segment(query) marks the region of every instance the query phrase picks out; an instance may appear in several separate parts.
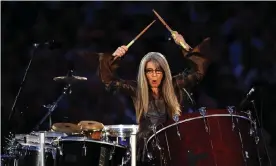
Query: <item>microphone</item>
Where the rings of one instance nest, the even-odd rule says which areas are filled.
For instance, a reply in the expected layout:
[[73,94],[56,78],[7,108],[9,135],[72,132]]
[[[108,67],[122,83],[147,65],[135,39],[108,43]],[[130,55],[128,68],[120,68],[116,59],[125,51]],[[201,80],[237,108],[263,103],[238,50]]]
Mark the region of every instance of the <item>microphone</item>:
[[47,47],[49,49],[55,49],[63,47],[62,46],[62,44],[61,43],[54,40],[49,40],[51,41],[48,41],[40,43],[34,43],[33,46],[37,48],[40,47]]
[[246,96],[242,101],[239,106],[241,107],[245,104],[248,99],[253,93],[254,91],[255,93],[255,88],[254,87],[250,89],[250,90],[246,95]]

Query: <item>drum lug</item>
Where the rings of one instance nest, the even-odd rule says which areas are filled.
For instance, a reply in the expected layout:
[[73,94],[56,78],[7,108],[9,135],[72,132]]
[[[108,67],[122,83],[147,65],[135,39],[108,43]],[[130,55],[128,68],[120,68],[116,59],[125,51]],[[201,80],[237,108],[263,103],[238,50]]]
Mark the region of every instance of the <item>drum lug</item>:
[[180,121],[179,120],[179,115],[178,114],[174,114],[173,116],[173,120],[176,122]]
[[257,131],[257,124],[255,120],[253,120],[252,115],[250,110],[249,110],[245,113],[247,114],[249,119],[250,119],[251,125],[250,131],[250,135],[251,137],[254,133],[255,137],[255,143],[258,144],[259,143],[259,139]]
[[147,158],[150,160],[154,159],[153,158],[153,156],[151,152],[147,152]]
[[255,132],[255,143],[258,144],[259,143],[259,139],[257,131],[257,125],[256,121],[253,121]]
[[[173,117],[173,120],[176,122],[180,121],[179,120],[179,115],[175,114]],[[181,140],[181,136],[179,130],[178,124],[176,124],[177,134],[180,140]]]
[[198,109],[200,110],[199,111],[202,116],[205,117],[206,113],[206,107],[202,107]]
[[53,148],[51,152],[52,154],[53,159],[55,160],[56,158],[57,149],[55,148]]
[[207,133],[209,130],[207,126],[206,119],[205,120],[206,112],[206,107],[203,107],[199,108],[199,112],[203,117],[204,119],[205,129]]
[[115,152],[115,146],[114,144],[112,151],[111,150],[109,160],[112,160],[113,156],[113,155]]
[[59,146],[58,145],[58,150],[60,155],[63,156],[63,148]]
[[129,147],[126,152],[125,157],[122,158],[122,165],[120,166],[124,166],[125,165],[130,161],[131,157],[131,153]]
[[84,143],[82,148],[83,150],[83,156],[86,156],[87,150],[85,143]]
[[232,131],[234,131],[235,125],[234,121],[233,120],[233,114],[235,106],[227,106],[227,109],[231,116],[232,122]]

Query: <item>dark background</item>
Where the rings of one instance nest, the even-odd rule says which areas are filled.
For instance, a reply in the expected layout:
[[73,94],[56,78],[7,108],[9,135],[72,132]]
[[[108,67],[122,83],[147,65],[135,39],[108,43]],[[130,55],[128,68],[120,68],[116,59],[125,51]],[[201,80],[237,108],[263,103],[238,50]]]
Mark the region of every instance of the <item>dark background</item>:
[[[1,1],[1,68],[2,72],[1,91],[1,115],[2,141],[8,130],[20,133],[29,132],[48,111],[42,106],[53,103],[62,92],[64,84],[53,81],[53,77],[66,75],[69,69],[74,69],[74,74],[80,76],[87,77],[89,81],[74,84],[72,88],[72,94],[62,99],[52,116],[54,122],[67,122],[76,123],[82,120],[97,120],[107,125],[112,124],[135,124],[135,116],[133,106],[130,99],[119,94],[114,95],[107,93],[97,76],[98,56],[93,53],[102,52],[113,52],[119,46],[128,44],[138,33],[154,19],[153,8],[159,13],[172,28],[182,34],[187,42],[194,47],[206,37],[212,37],[212,62],[202,83],[194,89],[193,95],[198,107],[205,106],[209,108],[225,108],[232,105],[237,106],[251,88],[255,86],[255,92],[251,97],[255,101],[257,109],[269,146],[275,149],[276,107],[275,93],[276,71],[276,33],[276,6],[274,2],[5,2]],[[125,79],[135,79],[139,63],[143,55],[150,51],[162,52],[168,59],[173,75],[189,67],[189,62],[182,57],[180,50],[173,42],[168,40],[169,34],[165,27],[158,21],[140,38],[134,43],[123,60],[119,72],[120,76]],[[13,103],[31,56],[32,44],[36,42],[45,42],[53,39],[60,42],[62,47],[58,49],[50,49],[45,47],[37,48],[13,116],[9,122],[8,118]],[[48,123],[44,123],[41,129],[46,129]]]

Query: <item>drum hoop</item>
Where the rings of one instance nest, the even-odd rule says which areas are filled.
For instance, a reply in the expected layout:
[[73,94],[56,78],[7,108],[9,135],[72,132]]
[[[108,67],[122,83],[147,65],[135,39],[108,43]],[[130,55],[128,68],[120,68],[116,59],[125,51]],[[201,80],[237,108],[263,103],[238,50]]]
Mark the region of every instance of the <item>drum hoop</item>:
[[136,135],[137,131],[138,133],[139,126],[137,125],[125,125],[119,124],[121,125],[113,125],[105,126],[103,131],[109,136],[114,137],[130,137],[130,135]]
[[71,141],[80,142],[91,142],[103,144],[108,145],[115,146],[121,148],[126,148],[123,146],[107,142],[94,140],[81,137],[75,137],[73,138],[61,138],[57,140],[54,141],[57,142],[67,142]]
[[136,130],[138,129],[138,125],[107,125],[103,128],[106,130],[111,129],[133,129],[131,130],[135,129],[133,130],[137,129]]
[[210,115],[205,115],[204,117],[202,116],[195,117],[186,119],[180,121],[169,125],[157,131],[156,130],[156,134],[152,134],[147,141],[147,145],[151,139],[156,135],[163,131],[164,130],[165,130],[178,124],[194,120],[199,119],[201,119],[205,117],[207,118],[208,117],[218,117],[220,116],[225,117],[229,117],[229,116],[242,118],[250,121],[251,123],[252,121],[252,120],[244,116],[232,114],[233,115],[229,114],[214,114]]
[[[35,151],[39,151],[41,148],[40,149],[40,144],[34,143],[20,143],[21,147],[21,149],[23,149]],[[51,145],[45,145],[44,149],[47,150],[54,150],[57,148]]]

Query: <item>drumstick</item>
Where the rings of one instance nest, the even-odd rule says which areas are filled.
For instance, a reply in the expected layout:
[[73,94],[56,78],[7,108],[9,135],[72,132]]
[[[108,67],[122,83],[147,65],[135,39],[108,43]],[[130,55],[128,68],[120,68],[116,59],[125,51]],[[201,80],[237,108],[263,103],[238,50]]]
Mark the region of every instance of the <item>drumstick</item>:
[[[148,30],[153,23],[155,23],[156,20],[153,20],[150,24],[141,31],[134,39],[130,42],[129,43],[126,47],[128,48],[133,44],[134,44],[135,41],[143,34]],[[117,56],[113,58],[115,59],[113,60],[115,60],[119,57]]]
[[148,26],[143,29],[143,31],[142,31],[130,42],[127,46],[128,49],[141,35],[145,33],[156,20],[153,20]]
[[[166,27],[173,37],[175,37],[175,36],[173,32],[173,31],[169,26],[159,14],[153,9],[152,11],[154,12],[154,13],[165,27]],[[187,50],[186,47],[183,42],[180,42],[180,44],[183,49]],[[190,45],[189,47],[191,48]]]
[[173,33],[173,31],[163,19],[153,8],[153,11],[154,13],[164,26],[169,30],[172,35]]

